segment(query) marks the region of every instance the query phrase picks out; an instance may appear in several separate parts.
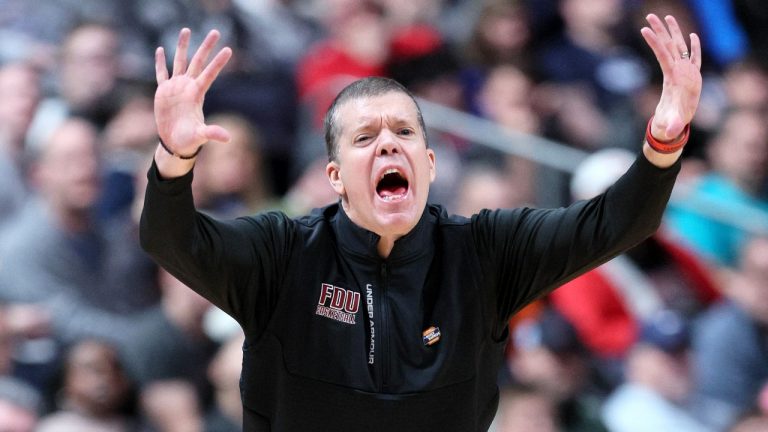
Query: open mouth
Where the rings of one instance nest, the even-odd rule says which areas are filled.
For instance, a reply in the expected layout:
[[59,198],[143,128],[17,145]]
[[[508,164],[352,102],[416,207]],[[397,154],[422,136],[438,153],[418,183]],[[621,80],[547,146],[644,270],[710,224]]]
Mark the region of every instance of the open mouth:
[[408,191],[409,182],[398,169],[392,168],[385,171],[381,177],[376,187],[376,191],[380,198],[385,201],[393,201],[401,199],[405,197]]

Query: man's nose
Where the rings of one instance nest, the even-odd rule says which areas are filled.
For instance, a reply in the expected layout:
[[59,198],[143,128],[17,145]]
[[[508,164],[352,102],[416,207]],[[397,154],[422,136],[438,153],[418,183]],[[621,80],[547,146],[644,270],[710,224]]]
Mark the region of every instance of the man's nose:
[[380,132],[378,143],[377,154],[380,156],[395,154],[401,151],[399,143],[395,134],[390,131],[386,129]]

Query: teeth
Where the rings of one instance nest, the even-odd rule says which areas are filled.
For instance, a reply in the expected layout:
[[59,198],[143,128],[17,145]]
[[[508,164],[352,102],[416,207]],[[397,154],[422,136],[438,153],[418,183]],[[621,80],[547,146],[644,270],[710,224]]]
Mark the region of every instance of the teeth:
[[395,173],[400,174],[400,172],[398,169],[394,168],[389,168],[391,169],[388,169],[381,175],[380,180],[384,178],[386,175]]
[[380,198],[385,201],[392,201],[403,198],[404,195],[389,195],[391,196],[386,196]]

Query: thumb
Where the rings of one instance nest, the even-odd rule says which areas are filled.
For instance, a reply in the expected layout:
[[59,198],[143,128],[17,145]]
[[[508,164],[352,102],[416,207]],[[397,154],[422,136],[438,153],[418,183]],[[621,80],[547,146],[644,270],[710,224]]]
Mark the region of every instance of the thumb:
[[674,139],[678,137],[683,131],[685,127],[685,125],[679,115],[673,115],[670,120],[666,127],[665,134],[668,139]]
[[219,142],[226,143],[230,141],[231,137],[230,133],[224,128],[220,126],[216,125],[206,125],[205,127],[204,134],[207,139],[211,141],[215,141]]

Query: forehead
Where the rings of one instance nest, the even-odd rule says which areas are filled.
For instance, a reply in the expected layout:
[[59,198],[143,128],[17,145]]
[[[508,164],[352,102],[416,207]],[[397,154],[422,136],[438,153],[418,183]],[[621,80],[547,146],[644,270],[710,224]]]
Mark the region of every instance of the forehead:
[[392,91],[381,95],[355,98],[343,103],[338,109],[339,123],[342,127],[342,134],[351,130],[381,121],[411,123],[415,126],[418,124],[418,111],[415,102],[406,93]]

